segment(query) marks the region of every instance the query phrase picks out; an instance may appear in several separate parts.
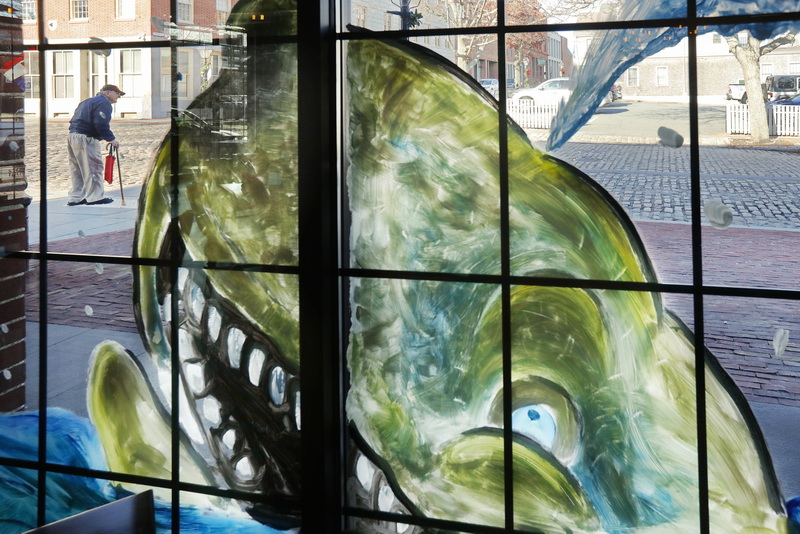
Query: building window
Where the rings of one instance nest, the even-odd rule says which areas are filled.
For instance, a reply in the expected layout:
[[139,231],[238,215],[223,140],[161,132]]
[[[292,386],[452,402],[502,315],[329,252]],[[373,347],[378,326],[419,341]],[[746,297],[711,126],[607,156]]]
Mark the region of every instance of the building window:
[[639,67],[633,67],[627,70],[627,85],[630,87],[639,87]]
[[36,4],[35,0],[22,0],[21,6],[22,14],[22,19],[26,21],[32,21],[36,20]]
[[160,54],[160,96],[162,100],[169,100],[172,94],[171,71],[171,53],[169,49],[161,49]]
[[25,98],[38,98],[40,94],[39,87],[40,83],[39,68],[39,51],[24,51],[25,77]]
[[116,0],[116,17],[119,19],[134,19],[136,14],[136,0]]
[[713,36],[712,40],[713,44],[718,44],[722,43],[722,36],[718,33],[714,32],[716,33],[713,33]]
[[230,0],[216,0],[216,21],[218,26],[224,26],[227,20],[228,15],[230,10]]
[[796,62],[790,62],[789,65],[789,74],[800,74],[800,63]]
[[132,97],[143,95],[142,80],[142,67],[141,63],[142,53],[141,49],[130,49],[128,50],[120,50],[120,55],[119,84],[121,89],[126,92],[126,97]]
[[766,78],[766,77],[774,75],[774,68],[773,64],[769,63],[764,63],[760,65],[760,73],[763,82]]
[[384,16],[384,31],[388,31],[392,30],[392,21],[393,17],[390,13],[385,13]]
[[90,76],[90,94],[97,94],[103,86],[107,83],[107,71],[108,57],[101,54],[90,52],[89,56]]
[[664,66],[656,66],[656,87],[666,87],[669,85],[668,72],[668,67]]
[[70,20],[83,20],[88,19],[88,0],[71,0],[70,5]]
[[52,78],[53,86],[53,98],[72,98],[75,96],[74,91],[74,82],[73,51],[53,51],[52,56],[53,74]]
[[355,6],[355,10],[354,25],[361,27],[366,27],[366,6]]
[[740,46],[745,47],[748,45],[748,37],[750,35],[746,32],[741,32],[737,34],[737,39]]
[[178,50],[178,68],[177,91],[177,96],[180,97],[185,98],[189,96],[189,90],[191,77],[190,69],[189,52],[184,50]]
[[193,0],[177,0],[177,21],[180,22],[189,23],[193,22]]

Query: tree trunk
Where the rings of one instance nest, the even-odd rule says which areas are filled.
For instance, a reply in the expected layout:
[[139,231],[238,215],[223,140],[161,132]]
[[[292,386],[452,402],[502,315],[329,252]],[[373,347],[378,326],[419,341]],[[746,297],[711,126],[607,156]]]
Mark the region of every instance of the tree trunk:
[[769,140],[769,130],[766,106],[762,87],[758,57],[753,53],[748,53],[751,49],[742,49],[742,55],[746,56],[744,61],[740,60],[743,72],[745,83],[745,88],[748,99],[750,122],[751,137],[754,142],[761,142]]

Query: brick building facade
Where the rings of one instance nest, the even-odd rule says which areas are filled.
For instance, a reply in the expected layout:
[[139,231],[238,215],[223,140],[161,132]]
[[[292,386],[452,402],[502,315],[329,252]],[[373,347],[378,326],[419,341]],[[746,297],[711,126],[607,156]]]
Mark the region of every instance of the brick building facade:
[[[115,83],[127,93],[114,108],[118,118],[160,118],[169,116],[172,85],[170,38],[196,42],[202,45],[177,48],[178,77],[177,81],[178,107],[185,107],[217,75],[222,64],[222,55],[218,46],[211,46],[221,35],[230,10],[238,0],[177,0],[176,24],[170,25],[169,0],[43,0],[44,15],[39,22],[37,0],[26,0],[22,2],[24,43],[28,49],[25,53],[26,89],[25,113],[39,113],[39,96],[45,97],[48,117],[70,115],[80,101],[95,94],[104,83]],[[147,43],[148,46],[90,50],[52,50],[47,52],[44,72],[39,72],[38,52],[34,49],[40,38],[40,24],[45,39],[53,45],[96,43]],[[49,76],[48,95],[39,95],[39,76]],[[152,46],[162,40],[165,47]]]

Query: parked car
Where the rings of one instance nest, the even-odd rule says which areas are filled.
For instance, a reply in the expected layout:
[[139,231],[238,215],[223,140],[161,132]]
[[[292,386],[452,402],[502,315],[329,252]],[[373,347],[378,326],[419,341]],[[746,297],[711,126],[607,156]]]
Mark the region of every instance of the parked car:
[[513,78],[508,78],[507,81],[507,88],[511,89],[516,88],[516,80]]
[[572,92],[572,81],[568,78],[555,78],[547,80],[532,88],[525,88],[518,91],[510,98],[514,101],[521,100],[532,100],[534,105],[556,104],[562,101],[568,100]]
[[[748,97],[743,79],[739,79],[738,83],[733,83],[728,85],[728,89],[726,95],[726,100],[737,100],[742,104],[748,104]],[[762,89],[763,93],[762,97],[764,101],[768,101],[767,84],[762,82]]]
[[484,89],[488,90],[496,99],[499,94],[499,80],[495,79],[481,79],[480,82]]
[[765,83],[768,100],[773,101],[783,100],[791,98],[800,91],[800,75],[771,75],[766,78]]
[[767,103],[773,105],[796,105],[800,106],[800,92],[791,97],[781,100],[773,101]]
[[[554,78],[541,83],[533,88],[520,89],[510,97],[512,101],[533,101],[533,105],[539,106],[540,105],[557,104],[561,102],[566,102],[570,97],[572,93],[572,81],[568,78]],[[609,105],[614,101],[612,91],[609,91],[600,104],[600,108]]]

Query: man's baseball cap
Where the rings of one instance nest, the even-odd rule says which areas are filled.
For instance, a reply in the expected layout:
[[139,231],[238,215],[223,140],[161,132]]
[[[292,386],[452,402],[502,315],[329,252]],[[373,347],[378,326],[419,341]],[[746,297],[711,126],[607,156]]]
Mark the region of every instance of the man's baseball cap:
[[115,85],[111,84],[106,84],[108,85],[104,85],[101,89],[101,92],[108,91],[112,91],[117,93],[121,96],[125,96],[125,92],[124,92]]

